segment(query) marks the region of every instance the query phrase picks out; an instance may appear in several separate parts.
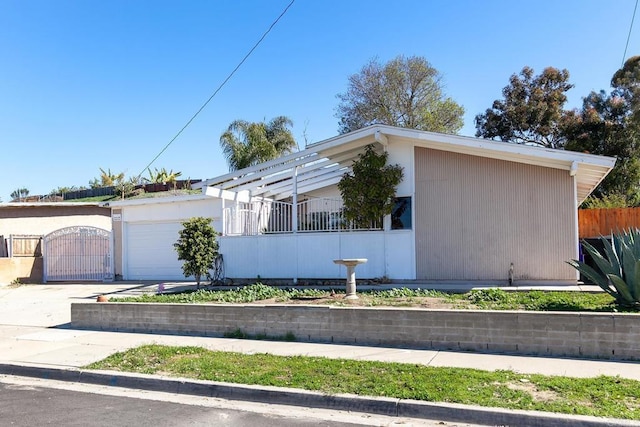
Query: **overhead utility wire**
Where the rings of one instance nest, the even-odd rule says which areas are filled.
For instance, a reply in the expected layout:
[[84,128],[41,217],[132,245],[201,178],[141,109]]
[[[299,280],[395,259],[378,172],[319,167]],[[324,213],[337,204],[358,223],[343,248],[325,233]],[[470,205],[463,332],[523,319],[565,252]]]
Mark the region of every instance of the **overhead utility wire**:
[[293,4],[296,0],[291,0],[291,1],[263,34],[259,40],[254,45],[238,64],[218,87],[202,106],[197,111],[177,133],[152,160],[147,166],[145,166],[135,180],[138,180],[142,175],[168,148],[195,119],[204,109],[209,103],[225,85],[261,43]]
[[636,0],[630,27],[625,47],[622,62],[621,69],[624,65],[624,64],[630,39],[633,26],[638,5],[638,0]]

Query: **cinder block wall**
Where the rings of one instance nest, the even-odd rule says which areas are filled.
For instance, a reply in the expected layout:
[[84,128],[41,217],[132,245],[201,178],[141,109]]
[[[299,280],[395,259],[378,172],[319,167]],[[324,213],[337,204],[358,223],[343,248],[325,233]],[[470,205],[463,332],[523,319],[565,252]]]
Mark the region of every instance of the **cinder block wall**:
[[572,313],[434,310],[395,308],[356,308],[313,306],[207,305],[120,303],[73,303],[71,307],[71,323],[74,328],[139,332],[216,336],[239,329],[251,335],[282,336],[290,331],[300,341],[345,343],[418,348],[480,351],[485,352],[629,359],[640,359],[640,315],[615,313]]

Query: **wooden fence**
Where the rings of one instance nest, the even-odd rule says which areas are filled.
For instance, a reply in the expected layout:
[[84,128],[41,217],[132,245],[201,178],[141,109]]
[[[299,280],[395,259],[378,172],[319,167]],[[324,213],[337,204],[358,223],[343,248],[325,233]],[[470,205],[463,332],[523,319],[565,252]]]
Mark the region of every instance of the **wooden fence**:
[[640,208],[612,208],[608,209],[578,209],[579,238],[596,238],[602,236],[608,236],[615,232],[631,228],[640,228]]
[[14,257],[42,257],[42,236],[36,235],[11,235],[8,240],[8,246],[7,244],[8,253],[7,255]]
[[4,237],[5,236],[0,235],[0,258],[8,257],[7,243]]
[[[187,189],[191,188],[191,185],[201,181],[200,179],[194,179],[192,180],[178,180],[174,183],[165,184],[159,183],[152,183],[141,185],[136,185],[134,189],[141,189],[148,193],[157,192],[161,192],[173,190]],[[101,187],[89,189],[78,190],[56,195],[61,197],[65,200],[71,200],[92,197],[115,195],[116,191],[116,187]]]

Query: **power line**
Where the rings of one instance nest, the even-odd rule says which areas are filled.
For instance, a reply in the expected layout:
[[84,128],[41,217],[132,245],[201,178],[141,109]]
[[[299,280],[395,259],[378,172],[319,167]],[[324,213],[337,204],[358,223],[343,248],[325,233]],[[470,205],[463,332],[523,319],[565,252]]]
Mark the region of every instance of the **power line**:
[[296,0],[292,0],[284,9],[281,14],[277,17],[254,45],[238,64],[205,102],[177,133],[152,160],[148,165],[143,168],[136,178],[137,181],[142,175],[169,147],[206,107],[210,102],[232,77],[243,64],[266,37],[293,4]]
[[638,0],[636,0],[630,27],[625,47],[622,62],[621,69],[624,65],[624,64],[630,39],[631,34],[635,18],[636,12],[638,5]]

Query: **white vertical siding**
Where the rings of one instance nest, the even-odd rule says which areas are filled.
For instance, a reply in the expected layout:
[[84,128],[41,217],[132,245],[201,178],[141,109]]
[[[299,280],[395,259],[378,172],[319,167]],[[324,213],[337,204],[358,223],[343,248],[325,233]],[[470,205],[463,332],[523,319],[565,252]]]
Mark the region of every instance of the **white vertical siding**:
[[507,280],[510,263],[514,264],[514,279],[543,280],[575,280],[575,271],[564,262],[575,256],[574,228],[575,223],[573,183],[568,171],[559,170],[416,147],[415,154],[416,192],[415,213],[417,279],[437,280]]
[[[358,278],[376,278],[386,276],[396,279],[414,279],[412,248],[411,241],[414,235],[409,232],[394,232],[368,231],[366,232],[304,233],[273,235],[243,236],[223,236],[219,238],[220,250],[224,257],[226,276],[233,278],[252,278],[256,277],[289,279],[298,278],[345,278],[345,268],[333,263],[333,259],[348,258],[367,258],[368,262],[357,267],[356,274]],[[390,242],[394,246],[388,248]]]

